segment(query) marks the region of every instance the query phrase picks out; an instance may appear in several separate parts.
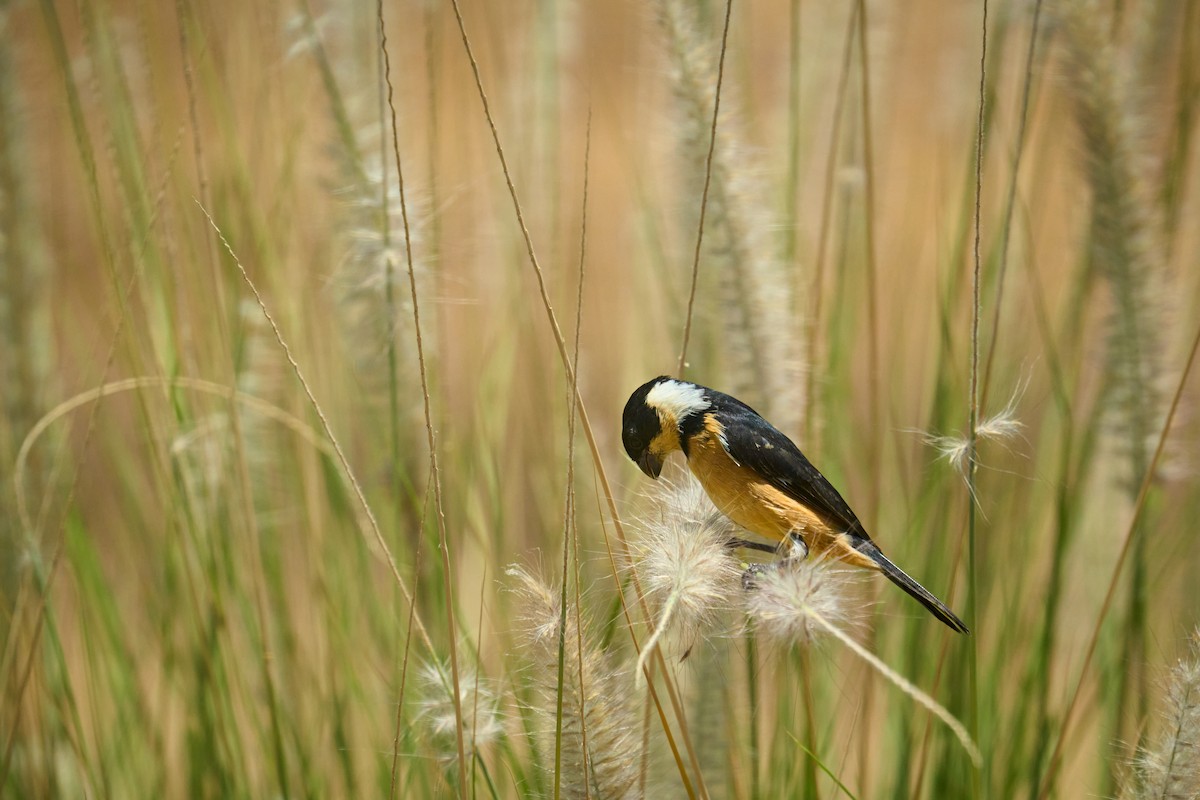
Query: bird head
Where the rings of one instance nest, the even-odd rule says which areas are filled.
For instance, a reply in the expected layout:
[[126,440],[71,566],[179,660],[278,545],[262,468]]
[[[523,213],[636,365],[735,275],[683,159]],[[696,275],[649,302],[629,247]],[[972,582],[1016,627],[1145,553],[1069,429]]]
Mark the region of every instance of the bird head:
[[645,474],[654,479],[659,477],[665,459],[673,452],[681,449],[681,424],[693,415],[702,413],[711,406],[703,387],[663,375],[642,385],[632,393],[624,409],[622,425],[622,439],[626,452]]

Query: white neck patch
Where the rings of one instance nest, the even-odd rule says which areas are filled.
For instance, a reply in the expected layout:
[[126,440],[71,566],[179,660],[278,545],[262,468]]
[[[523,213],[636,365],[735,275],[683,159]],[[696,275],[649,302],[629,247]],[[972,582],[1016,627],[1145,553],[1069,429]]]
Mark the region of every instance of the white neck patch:
[[711,403],[704,398],[703,388],[684,381],[666,380],[655,385],[646,396],[646,404],[664,416],[669,416],[673,421],[678,422],[688,415],[708,409]]

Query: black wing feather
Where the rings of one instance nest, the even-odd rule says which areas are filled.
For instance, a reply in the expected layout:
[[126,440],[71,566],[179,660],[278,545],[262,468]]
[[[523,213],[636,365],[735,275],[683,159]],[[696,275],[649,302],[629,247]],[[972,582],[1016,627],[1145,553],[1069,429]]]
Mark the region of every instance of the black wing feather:
[[774,487],[842,528],[859,551],[873,560],[890,580],[922,604],[936,617],[958,633],[969,633],[967,626],[941,601],[883,555],[867,534],[861,523],[840,494],[808,460],[794,443],[744,403],[722,393],[707,390],[724,430],[723,446],[732,459],[760,475]]
[[730,456],[738,463],[753,470],[782,492],[850,532],[869,538],[859,520],[841,495],[809,461],[791,440],[745,404],[727,395],[713,398],[719,406],[717,417],[725,430],[723,445]]

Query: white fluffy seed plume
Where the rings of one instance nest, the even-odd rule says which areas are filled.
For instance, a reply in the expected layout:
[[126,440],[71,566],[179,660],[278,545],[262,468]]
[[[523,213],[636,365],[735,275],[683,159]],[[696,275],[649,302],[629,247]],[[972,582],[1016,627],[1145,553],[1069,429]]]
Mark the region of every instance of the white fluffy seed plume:
[[715,508],[697,481],[689,476],[678,482],[664,484],[662,490],[653,497],[655,507],[640,523],[642,535],[638,543],[639,558],[635,567],[657,616],[655,629],[643,646],[637,674],[642,675],[645,664],[665,633],[674,629],[687,639],[714,624],[719,612],[734,605],[741,590],[741,567],[728,545],[739,529]]
[[746,613],[758,633],[777,644],[808,645],[828,630],[817,620],[822,619],[842,630],[855,629],[863,622],[862,604],[853,596],[853,587],[857,579],[850,570],[827,560],[814,558],[801,561],[790,561],[765,570],[754,577],[754,587],[745,594],[744,600]]
[[980,765],[982,757],[979,749],[961,722],[930,696],[856,641],[848,632],[863,621],[862,604],[851,596],[850,585],[855,579],[849,569],[836,567],[832,561],[812,560],[783,563],[756,576],[755,588],[746,593],[746,614],[763,637],[780,645],[810,645],[821,635],[829,635],[851,650],[897,688],[941,719],[953,732],[976,765]]
[[[1014,391],[1008,402],[1001,411],[978,422],[975,431],[977,441],[992,441],[1003,445],[1021,436],[1025,425],[1017,418],[1016,407],[1027,386],[1027,382],[1022,382]],[[938,457],[947,461],[954,470],[965,477],[971,449],[969,439],[962,435],[942,435],[920,432],[925,443],[937,451]]]
[[[453,693],[453,685],[448,663],[430,662],[422,665],[419,675],[421,694],[417,719],[425,728],[438,757],[445,764],[453,764],[457,757],[456,732],[456,714]],[[470,761],[478,750],[497,739],[503,731],[499,716],[497,694],[487,682],[470,669],[459,665],[459,696],[463,719],[463,739],[466,750],[465,757]]]
[[581,631],[576,607],[568,605],[565,621],[561,615],[561,593],[524,568],[515,565],[506,571],[513,580],[526,641],[534,667],[530,673],[538,690],[535,709],[543,723],[547,753],[553,754],[559,695],[558,675],[560,630],[563,636],[562,681],[561,794],[568,800],[583,800],[588,797],[634,800],[641,797],[639,775],[641,743],[637,696],[627,691],[628,672],[617,667],[586,629]]

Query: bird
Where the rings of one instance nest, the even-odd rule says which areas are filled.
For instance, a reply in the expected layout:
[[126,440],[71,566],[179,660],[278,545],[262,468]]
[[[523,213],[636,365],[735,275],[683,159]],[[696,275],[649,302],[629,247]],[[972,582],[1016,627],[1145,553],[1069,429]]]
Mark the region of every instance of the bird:
[[[688,466],[718,510],[743,529],[781,545],[793,541],[803,556],[810,552],[881,573],[925,607],[932,615],[958,633],[969,634],[968,626],[940,600],[886,557],[842,496],[786,435],[740,400],[711,388],[661,375],[638,387],[627,400],[622,417],[622,442],[627,455],[649,478],[658,479],[667,456],[682,450]],[[772,551],[777,548],[739,540],[733,544]]]

